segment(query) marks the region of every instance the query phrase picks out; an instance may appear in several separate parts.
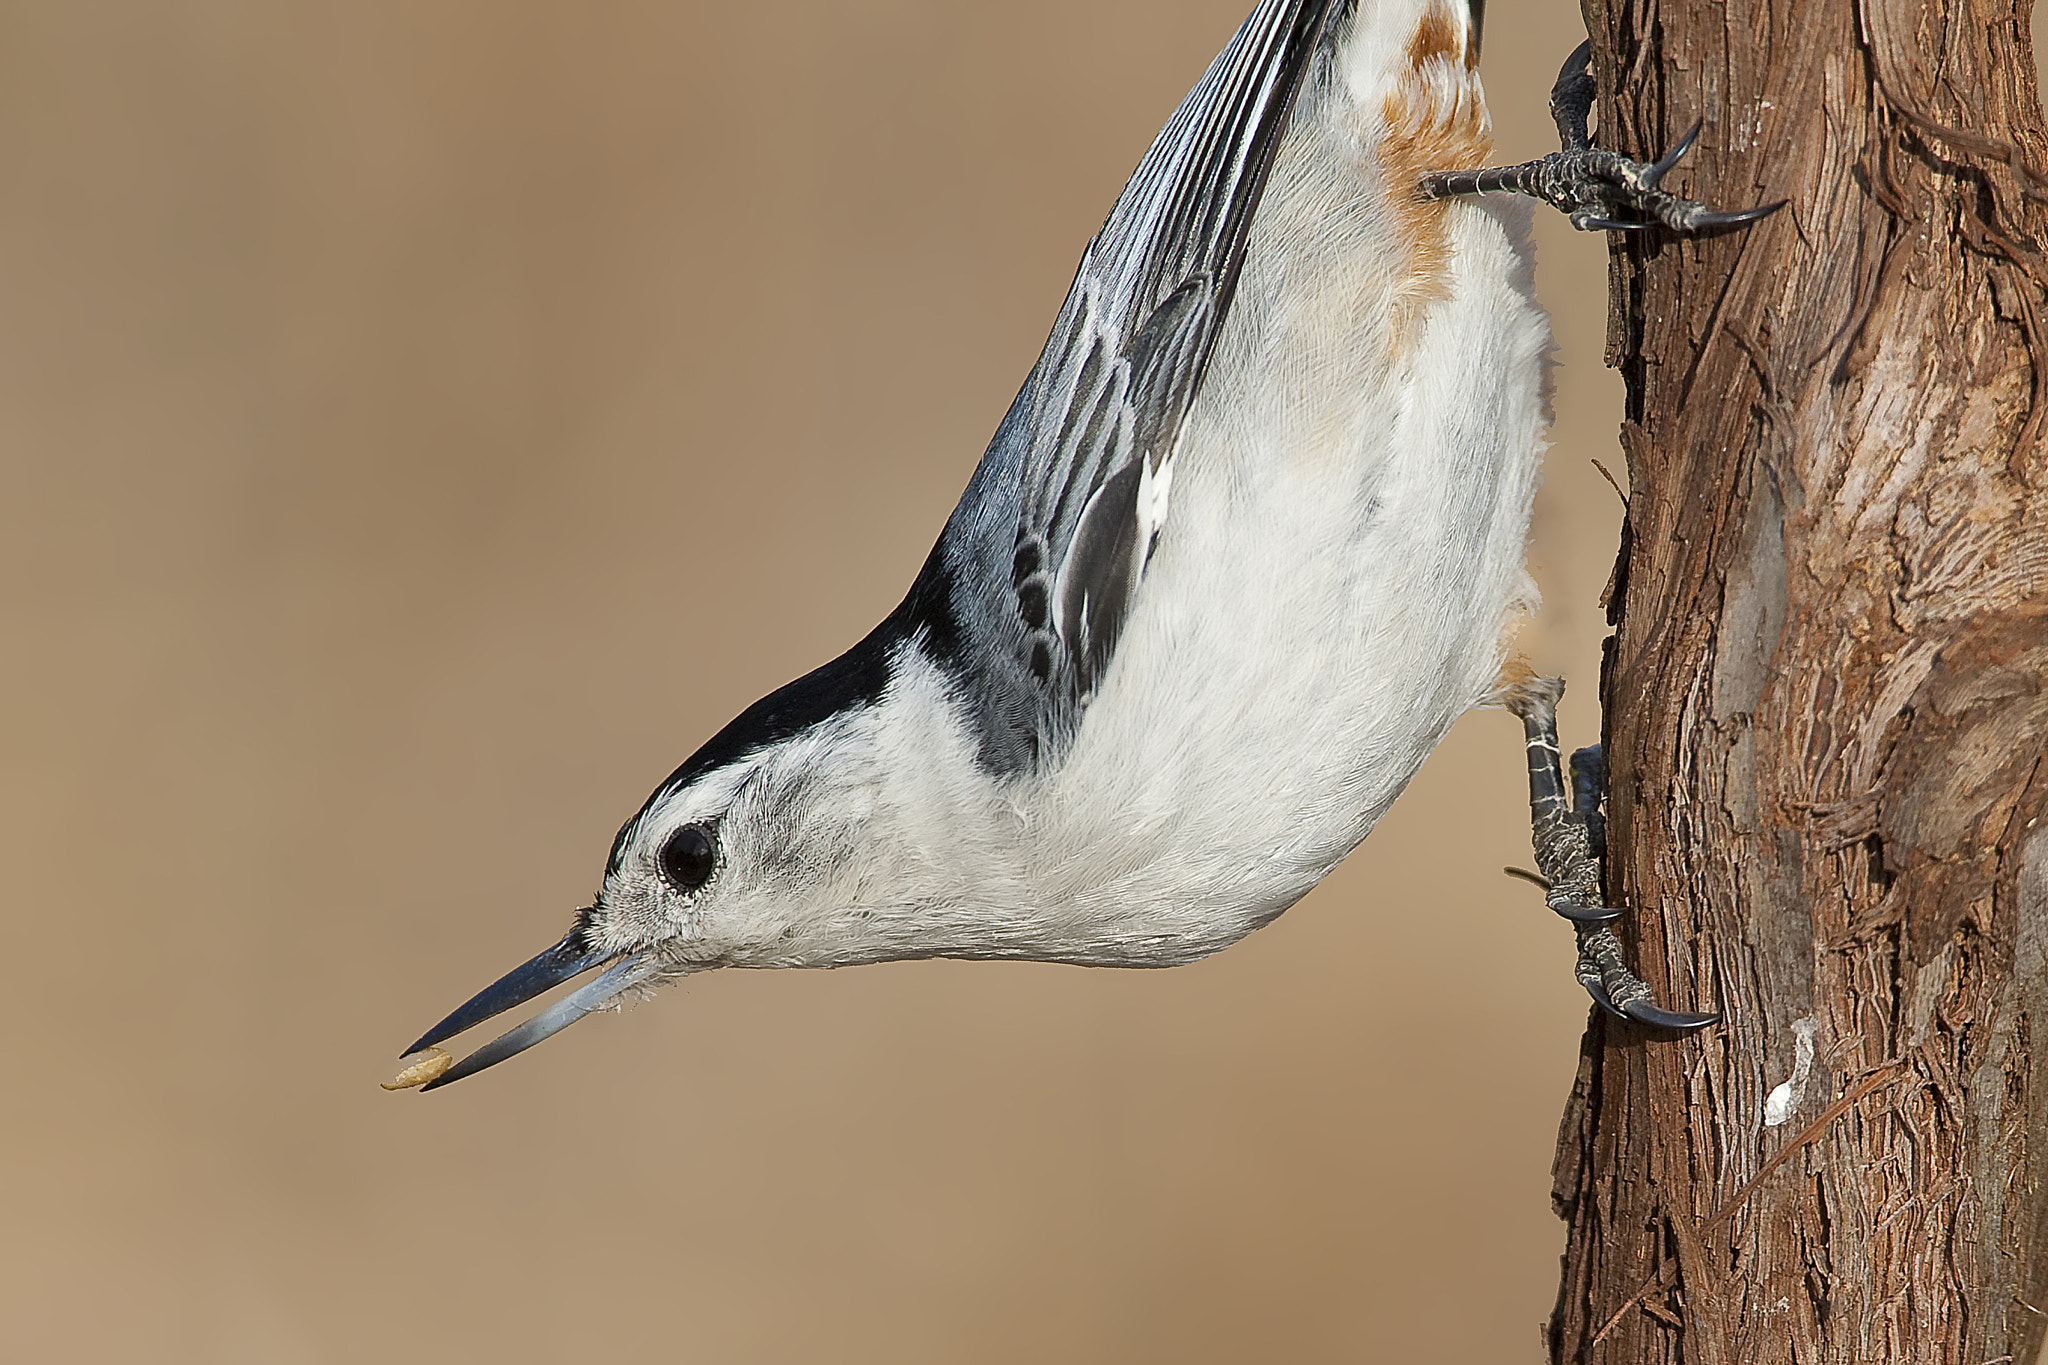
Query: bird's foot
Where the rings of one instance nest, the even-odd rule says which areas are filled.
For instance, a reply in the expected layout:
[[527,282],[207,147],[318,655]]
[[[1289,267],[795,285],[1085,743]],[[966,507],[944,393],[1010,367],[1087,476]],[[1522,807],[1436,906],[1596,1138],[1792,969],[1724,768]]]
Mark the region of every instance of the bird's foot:
[[1696,123],[1660,160],[1647,164],[1592,146],[1586,124],[1596,91],[1589,67],[1591,43],[1582,43],[1566,60],[1551,94],[1550,109],[1562,142],[1561,150],[1536,160],[1505,167],[1435,172],[1423,177],[1418,188],[1425,199],[1500,192],[1519,193],[1544,200],[1566,214],[1576,229],[1634,231],[1660,226],[1685,235],[1750,223],[1777,211],[1783,201],[1736,211],[1720,211],[1662,190],[1659,183],[1692,146],[1702,127]]
[[1549,883],[1546,899],[1551,910],[1575,924],[1578,940],[1577,978],[1599,1006],[1615,1016],[1653,1027],[1686,1032],[1717,1022],[1719,1015],[1669,1011],[1655,1005],[1650,988],[1624,965],[1620,943],[1607,926],[1625,912],[1602,904],[1601,863],[1605,850],[1600,795],[1604,787],[1604,761],[1598,747],[1578,750],[1572,757],[1572,801],[1567,803],[1556,725],[1556,707],[1564,688],[1560,679],[1532,679],[1509,694],[1508,705],[1525,723],[1533,843],[1538,870]]
[[1651,1027],[1684,1032],[1698,1030],[1719,1021],[1718,1013],[1698,1013],[1666,1010],[1655,1003],[1649,987],[1624,964],[1618,939],[1605,927],[1590,927],[1581,930],[1576,975],[1582,986],[1600,1007],[1614,1016]]

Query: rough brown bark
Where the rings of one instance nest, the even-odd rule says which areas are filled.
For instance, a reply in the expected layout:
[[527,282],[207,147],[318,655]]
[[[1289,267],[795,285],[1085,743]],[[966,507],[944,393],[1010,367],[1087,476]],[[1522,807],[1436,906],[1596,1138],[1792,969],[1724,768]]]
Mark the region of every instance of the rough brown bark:
[[1691,243],[1642,236],[1617,243],[1612,357],[1628,379],[1629,530],[1617,569],[1605,690],[1610,770],[1610,903],[1632,906],[1636,962],[1666,1004],[1725,1010],[1724,1024],[1678,1042],[1596,1019],[1560,1136],[1554,1195],[1570,1234],[1550,1346],[1554,1361],[2034,1361],[2048,1320],[2048,1059],[2032,1055],[2048,1024],[2048,537],[2048,208],[2048,147],[2034,85],[2028,11],[2011,0],[1588,1],[1605,145],[1653,155],[1702,117],[1706,132],[1672,187],[1725,208],[1784,197],[1789,207],[1757,228]]

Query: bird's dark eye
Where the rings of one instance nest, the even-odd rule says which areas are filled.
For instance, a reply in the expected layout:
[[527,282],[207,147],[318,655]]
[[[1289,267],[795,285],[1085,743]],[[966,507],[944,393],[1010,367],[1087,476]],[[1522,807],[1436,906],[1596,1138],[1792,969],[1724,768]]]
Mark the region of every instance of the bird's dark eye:
[[710,877],[716,866],[716,847],[710,828],[700,824],[691,824],[680,828],[670,835],[659,851],[658,862],[662,874],[674,889],[682,893],[691,893],[701,888]]

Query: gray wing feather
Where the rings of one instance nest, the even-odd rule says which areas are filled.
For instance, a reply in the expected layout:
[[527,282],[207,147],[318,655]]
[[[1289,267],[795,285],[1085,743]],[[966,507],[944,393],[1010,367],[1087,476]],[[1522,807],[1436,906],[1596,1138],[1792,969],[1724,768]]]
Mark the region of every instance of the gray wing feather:
[[948,579],[955,670],[982,729],[982,760],[998,773],[1024,771],[1060,754],[1107,668],[1160,527],[1148,521],[1146,491],[1167,466],[1231,302],[1250,227],[1279,141],[1337,0],[1268,0],[1256,10],[1181,105],[1149,151],[1086,254],[1046,349],[999,430],[937,549],[934,566]]

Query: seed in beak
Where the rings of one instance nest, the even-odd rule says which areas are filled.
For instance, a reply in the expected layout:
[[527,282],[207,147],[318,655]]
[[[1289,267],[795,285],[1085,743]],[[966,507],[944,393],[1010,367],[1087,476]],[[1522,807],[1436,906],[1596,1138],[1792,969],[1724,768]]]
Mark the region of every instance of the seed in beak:
[[432,1047],[412,1054],[403,1060],[409,1062],[392,1081],[380,1083],[382,1088],[389,1092],[416,1088],[436,1079],[449,1069],[454,1059],[451,1053],[439,1047]]

